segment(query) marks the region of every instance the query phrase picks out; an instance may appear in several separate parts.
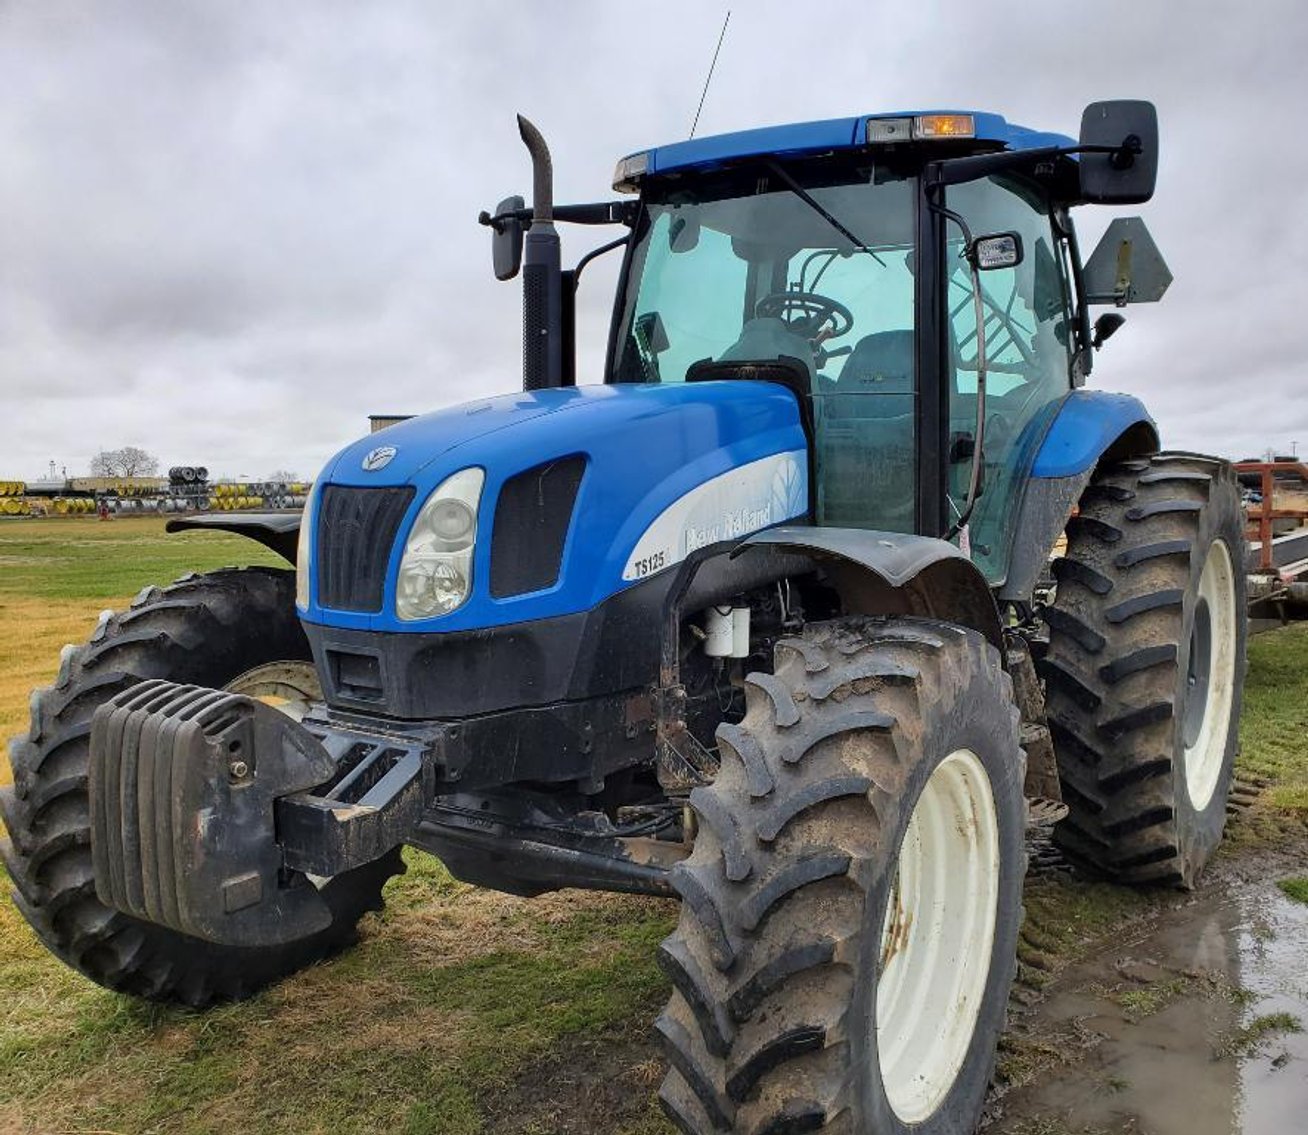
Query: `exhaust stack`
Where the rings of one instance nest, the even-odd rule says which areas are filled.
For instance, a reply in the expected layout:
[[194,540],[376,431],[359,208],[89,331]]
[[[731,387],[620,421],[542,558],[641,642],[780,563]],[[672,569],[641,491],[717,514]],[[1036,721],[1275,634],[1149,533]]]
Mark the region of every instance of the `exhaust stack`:
[[521,137],[531,156],[533,167],[533,210],[531,226],[524,236],[523,276],[523,388],[528,391],[563,386],[563,332],[561,248],[559,235],[553,223],[552,162],[546,142],[537,128],[521,114],[517,118]]

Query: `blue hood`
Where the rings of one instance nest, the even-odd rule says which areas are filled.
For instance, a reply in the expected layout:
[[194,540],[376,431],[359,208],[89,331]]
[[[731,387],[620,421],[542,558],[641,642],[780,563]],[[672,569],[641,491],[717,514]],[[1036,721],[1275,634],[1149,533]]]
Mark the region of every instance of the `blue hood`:
[[[771,458],[787,461],[790,479],[785,506],[733,512],[723,524],[702,523],[687,540],[694,546],[716,536],[726,540],[807,512],[806,443],[794,395],[773,383],[726,381],[688,384],[591,386],[511,394],[452,407],[395,425],[349,445],[328,464],[319,482],[364,487],[415,485],[416,492],[392,548],[381,613],[369,614],[323,609],[316,604],[316,566],[310,566],[315,599],[304,615],[309,622],[350,628],[422,632],[468,630],[576,613],[591,608],[634,582],[632,555],[684,519],[688,500],[729,500],[743,467]],[[428,620],[402,623],[394,617],[394,580],[407,532],[427,496],[452,473],[473,465],[485,471],[470,599],[453,613]],[[491,537],[499,491],[507,479],[543,463],[575,455],[587,459],[555,585],[541,591],[497,600],[489,595]],[[365,472],[363,458],[379,446],[393,447],[396,453],[382,469]],[[673,567],[678,556],[643,558],[639,576]]]
[[[322,479],[333,483],[373,486],[410,484],[428,466],[459,447],[478,442],[499,431],[551,414],[579,406],[588,401],[579,387],[562,390],[510,394],[462,404],[410,419],[370,435],[348,446],[327,463]],[[378,446],[392,446],[398,451],[389,464],[378,472],[366,473],[362,467],[363,458]]]

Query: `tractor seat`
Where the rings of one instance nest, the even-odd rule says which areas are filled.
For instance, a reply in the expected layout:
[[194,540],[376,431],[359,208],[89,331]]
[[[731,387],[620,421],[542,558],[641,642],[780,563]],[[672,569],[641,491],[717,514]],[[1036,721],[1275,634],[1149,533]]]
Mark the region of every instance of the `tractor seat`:
[[912,394],[914,389],[914,333],[910,330],[894,330],[871,333],[858,341],[837,378],[835,394]]
[[897,428],[911,429],[902,419],[910,419],[914,409],[914,333],[908,329],[870,333],[857,343],[831,389],[827,391],[826,414],[827,419],[895,421]]

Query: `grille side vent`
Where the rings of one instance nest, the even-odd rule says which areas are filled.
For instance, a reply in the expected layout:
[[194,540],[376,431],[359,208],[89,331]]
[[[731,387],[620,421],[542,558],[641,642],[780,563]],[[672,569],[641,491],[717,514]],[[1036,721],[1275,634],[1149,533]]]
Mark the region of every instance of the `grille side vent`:
[[317,564],[317,599],[321,606],[337,610],[364,613],[377,613],[381,610],[386,571],[398,528],[414,496],[414,486],[367,488],[326,485],[318,509],[316,560]]
[[505,598],[551,587],[558,579],[563,551],[578,491],[586,465],[585,456],[575,455],[544,463],[518,474],[506,481],[500,492],[495,513],[491,547],[490,588],[492,597]]

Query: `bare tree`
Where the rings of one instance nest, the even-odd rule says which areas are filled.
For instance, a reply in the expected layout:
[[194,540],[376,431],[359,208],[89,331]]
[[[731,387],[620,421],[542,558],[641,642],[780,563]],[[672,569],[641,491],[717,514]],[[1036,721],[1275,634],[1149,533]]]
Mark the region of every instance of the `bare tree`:
[[159,467],[159,461],[155,456],[137,447],[129,446],[118,449],[99,452],[92,459],[90,468],[92,477],[150,477],[156,475]]
[[275,484],[287,484],[296,483],[301,480],[297,473],[283,469],[279,469],[271,473],[268,477],[268,481]]

